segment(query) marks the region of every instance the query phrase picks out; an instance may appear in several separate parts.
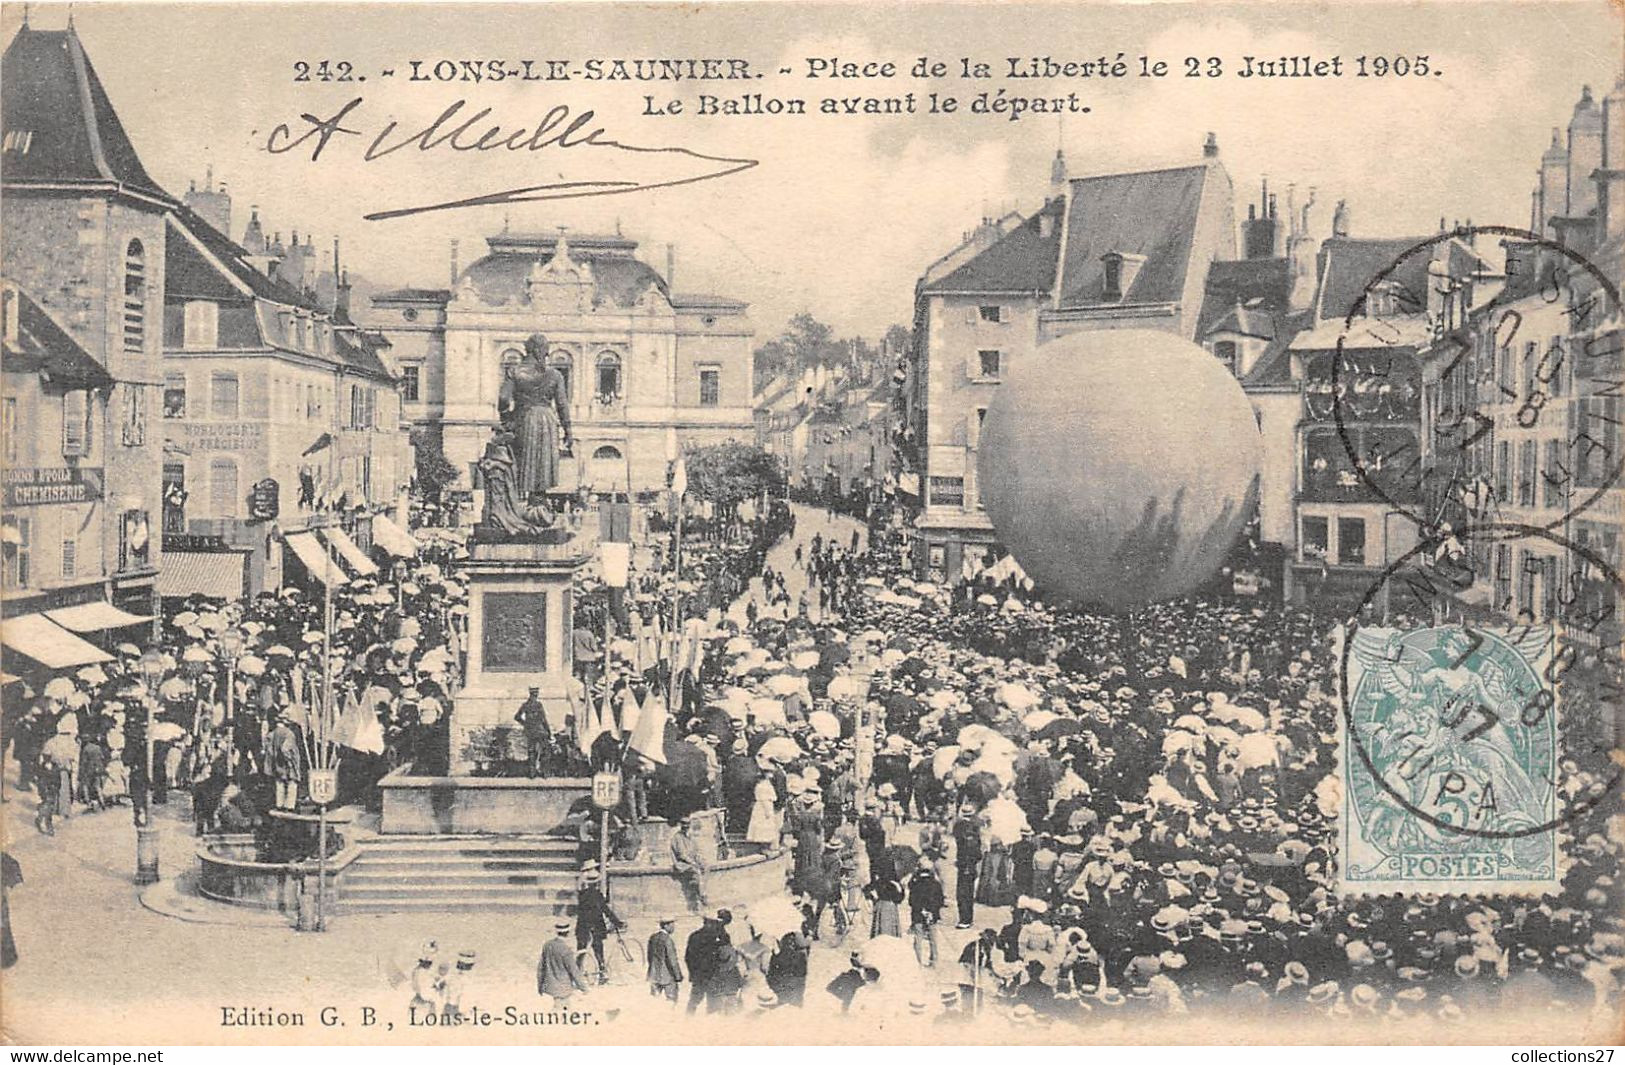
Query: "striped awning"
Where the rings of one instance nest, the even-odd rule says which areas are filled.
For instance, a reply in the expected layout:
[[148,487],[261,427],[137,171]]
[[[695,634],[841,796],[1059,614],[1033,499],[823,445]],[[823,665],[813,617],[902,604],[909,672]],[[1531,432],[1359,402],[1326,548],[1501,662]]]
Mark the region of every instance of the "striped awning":
[[314,578],[328,585],[336,587],[346,585],[349,581],[339,566],[328,558],[326,549],[313,532],[298,532],[285,535],[284,539],[286,544]]
[[89,633],[151,622],[153,617],[129,613],[102,600],[63,608],[45,611],[45,616],[68,630],[79,633]]
[[244,596],[247,552],[198,552],[167,550],[162,554],[162,563],[157,582],[158,594],[166,599],[197,595],[233,601]]
[[416,556],[418,547],[416,540],[404,530],[385,515],[380,514],[373,517],[372,530],[375,545],[381,547],[392,556],[399,558],[410,558]]
[[112,656],[51,621],[42,614],[27,614],[0,620],[0,643],[52,669],[62,669],[110,661]]
[[362,577],[375,576],[380,569],[341,527],[329,527],[320,531],[357,576]]

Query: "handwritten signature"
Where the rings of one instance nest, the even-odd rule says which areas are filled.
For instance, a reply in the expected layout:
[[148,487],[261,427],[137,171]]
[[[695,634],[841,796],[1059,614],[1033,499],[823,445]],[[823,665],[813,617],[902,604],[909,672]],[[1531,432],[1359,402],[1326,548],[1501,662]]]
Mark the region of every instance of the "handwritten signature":
[[[664,180],[594,180],[560,181],[518,187],[442,202],[372,212],[363,216],[367,220],[384,220],[437,211],[497,204],[625,194],[722,178],[758,166],[758,160],[711,155],[680,146],[650,147],[627,144],[610,137],[590,109],[574,114],[568,105],[555,105],[533,126],[507,127],[491,120],[491,107],[470,111],[468,101],[460,99],[448,106],[426,128],[405,134],[398,133],[399,123],[392,119],[372,138],[361,159],[370,163],[410,148],[425,152],[441,149],[458,152],[533,152],[551,149],[599,148],[642,155],[680,155],[716,166],[698,174]],[[309,113],[300,114],[304,127],[297,131],[287,123],[277,125],[266,139],[266,151],[283,155],[309,145],[311,162],[318,161],[335,136],[366,137],[362,130],[344,125],[365,99],[358,95],[326,119]]]

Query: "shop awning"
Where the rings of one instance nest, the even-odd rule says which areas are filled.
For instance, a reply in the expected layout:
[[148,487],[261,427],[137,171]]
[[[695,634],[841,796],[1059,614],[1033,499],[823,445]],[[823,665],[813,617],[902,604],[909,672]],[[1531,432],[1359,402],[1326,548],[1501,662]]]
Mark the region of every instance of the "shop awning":
[[28,614],[0,620],[0,643],[52,669],[62,669],[110,661],[112,656],[51,621],[42,614]]
[[91,633],[150,622],[153,617],[133,614],[102,601],[97,601],[64,608],[45,611],[45,616],[60,626],[77,633]]
[[158,594],[166,599],[196,595],[229,600],[241,598],[245,593],[244,575],[247,552],[197,552],[165,550],[162,557],[162,565],[157,582]]
[[342,528],[330,527],[322,530],[322,534],[336,550],[340,556],[359,577],[368,577],[376,575],[379,571],[378,567],[367,555],[348,535]]
[[336,587],[347,584],[348,580],[338,565],[329,559],[325,548],[318,540],[314,533],[301,532],[285,535],[285,542],[312,576],[328,585]]
[[386,516],[381,514],[373,516],[372,531],[375,544],[396,558],[411,558],[417,555],[417,543],[412,536]]

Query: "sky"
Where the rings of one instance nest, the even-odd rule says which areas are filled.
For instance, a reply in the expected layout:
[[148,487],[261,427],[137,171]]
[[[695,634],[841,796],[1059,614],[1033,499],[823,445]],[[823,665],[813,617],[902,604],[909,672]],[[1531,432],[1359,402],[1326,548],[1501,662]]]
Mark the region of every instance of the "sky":
[[[74,24],[149,172],[177,196],[210,165],[234,196],[233,236],[240,239],[253,203],[268,230],[313,234],[324,253],[339,236],[345,264],[377,285],[447,285],[450,241],[458,238],[465,266],[499,230],[619,231],[642,242],[641,256],[664,272],[668,244],[674,245],[677,290],[745,299],[762,340],[804,309],[848,335],[878,336],[890,323],[910,321],[914,281],[986,214],[1035,210],[1047,192],[1051,157],[1061,146],[1073,176],[1197,162],[1210,130],[1237,189],[1239,219],[1265,174],[1275,190],[1316,188],[1311,231],[1325,236],[1336,200],[1347,200],[1354,236],[1428,235],[1440,220],[1527,225],[1534,172],[1554,126],[1566,125],[1583,83],[1606,95],[1621,65],[1621,19],[1601,0],[1509,4],[1432,0],[1423,3],[751,4],[78,4]],[[632,152],[600,145],[530,152],[403,149],[363,163],[364,148],[392,120],[402,141],[460,98],[509,130],[530,129],[559,106],[621,144],[757,162],[726,176],[615,195],[474,206],[373,221],[365,215],[556,181],[673,181],[730,166],[675,152]],[[408,82],[409,60],[568,60],[575,70],[591,58],[738,57],[766,76],[743,82]],[[644,100],[755,93],[784,98],[896,96],[912,91],[921,112],[931,91],[961,98],[955,115],[648,116]],[[916,59],[983,58],[1001,73],[1007,57],[1114,58],[1121,51],[1134,72],[1141,54],[1170,62],[1169,77],[917,80],[906,76]],[[1020,118],[966,113],[973,96],[1002,88],[1010,95],[1077,95],[1089,114]],[[1243,79],[1232,75],[1246,56],[1343,56],[1342,79]],[[313,140],[277,155],[266,148],[279,122],[304,131],[303,113],[325,119],[359,96],[343,123],[364,135],[336,134],[313,162]],[[1351,67],[1357,55],[1425,57],[1436,75],[1355,79]],[[804,78],[809,58],[898,64],[895,78]],[[366,83],[296,82],[296,63],[349,62]],[[1184,78],[1183,56],[1220,58],[1227,76]],[[61,28],[66,7],[32,4],[34,28]],[[7,41],[21,22],[21,4],[0,13]]]

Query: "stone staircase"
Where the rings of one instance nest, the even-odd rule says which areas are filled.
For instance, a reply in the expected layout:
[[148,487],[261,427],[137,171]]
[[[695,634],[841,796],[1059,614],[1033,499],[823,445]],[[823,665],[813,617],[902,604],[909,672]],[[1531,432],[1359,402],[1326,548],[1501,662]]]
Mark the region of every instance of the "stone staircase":
[[562,915],[573,915],[579,877],[578,847],[574,841],[540,836],[434,836],[378,835],[356,839],[359,854],[338,877],[338,901],[341,913],[428,911],[524,910]]

